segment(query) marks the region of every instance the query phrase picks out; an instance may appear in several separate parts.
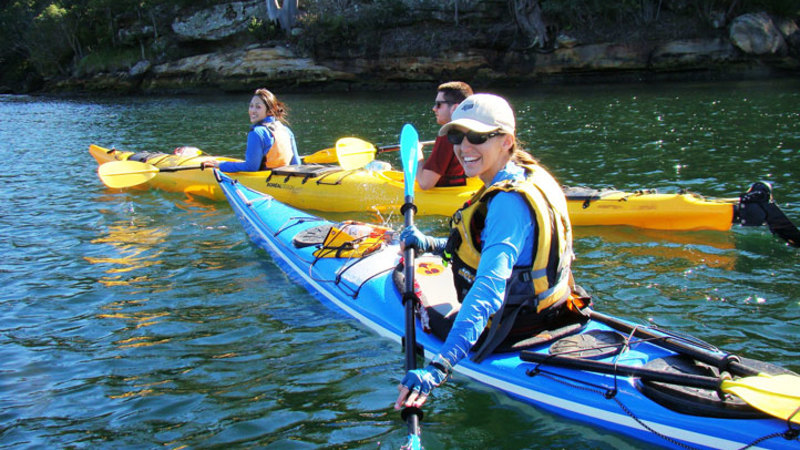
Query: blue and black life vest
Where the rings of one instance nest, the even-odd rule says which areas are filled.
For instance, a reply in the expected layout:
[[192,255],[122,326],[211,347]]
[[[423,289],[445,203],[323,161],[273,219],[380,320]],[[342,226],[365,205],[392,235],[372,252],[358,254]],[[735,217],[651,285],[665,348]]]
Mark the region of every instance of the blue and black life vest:
[[571,294],[572,231],[567,209],[566,199],[560,186],[547,171],[537,165],[525,165],[525,180],[504,180],[479,190],[451,219],[451,232],[445,255],[452,264],[455,285],[459,301],[463,300],[474,282],[482,250],[481,233],[484,228],[489,201],[495,195],[501,192],[516,192],[521,194],[530,208],[532,216],[536,221],[536,231],[534,237],[533,261],[531,265],[514,267],[511,276],[507,281],[503,305],[492,320],[487,336],[472,358],[478,361],[493,351],[511,331],[518,315],[537,316],[544,320],[550,312],[560,308]]

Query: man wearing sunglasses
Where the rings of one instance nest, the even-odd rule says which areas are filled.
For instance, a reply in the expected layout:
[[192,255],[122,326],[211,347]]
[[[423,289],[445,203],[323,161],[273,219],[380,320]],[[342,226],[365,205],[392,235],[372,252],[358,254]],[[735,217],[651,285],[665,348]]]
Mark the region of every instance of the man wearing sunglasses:
[[[466,180],[463,169],[453,154],[453,145],[443,136],[437,136],[432,152],[427,161],[420,160],[416,178],[421,189],[426,190],[435,186],[439,187],[446,186],[462,186],[466,184]],[[435,115],[438,125],[443,125],[450,122],[452,113],[461,102],[473,92],[470,86],[466,83],[458,81],[451,81],[438,86],[436,98],[432,109]]]

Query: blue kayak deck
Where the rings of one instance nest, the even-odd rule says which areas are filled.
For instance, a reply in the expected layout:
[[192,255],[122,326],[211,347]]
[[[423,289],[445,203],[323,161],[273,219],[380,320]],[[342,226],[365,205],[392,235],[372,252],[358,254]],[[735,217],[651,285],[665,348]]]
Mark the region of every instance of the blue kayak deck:
[[[661,446],[690,448],[740,448],[758,442],[757,448],[798,448],[799,440],[781,437],[788,429],[787,422],[774,418],[737,419],[688,415],[665,407],[642,394],[637,387],[638,379],[627,376],[584,371],[524,361],[518,352],[494,353],[479,364],[465,359],[454,368],[455,372],[508,394],[522,401],[567,417],[621,433]],[[298,234],[329,222],[283,204],[270,196],[252,190],[217,172],[218,180],[229,202],[251,240],[269,253],[277,264],[296,282],[303,286],[322,302],[354,318],[380,335],[400,343],[404,334],[404,312],[401,295],[391,277],[400,257],[397,246],[387,243],[366,256],[349,258],[319,258],[314,255],[319,246],[298,247],[293,241]],[[580,333],[603,332],[621,334],[627,343],[624,352],[601,360],[629,366],[642,366],[653,360],[677,354],[649,341],[635,340],[598,321],[590,320]],[[417,321],[417,341],[428,359],[437,354],[442,342],[432,334],[424,332]],[[552,341],[528,350],[549,355]]]

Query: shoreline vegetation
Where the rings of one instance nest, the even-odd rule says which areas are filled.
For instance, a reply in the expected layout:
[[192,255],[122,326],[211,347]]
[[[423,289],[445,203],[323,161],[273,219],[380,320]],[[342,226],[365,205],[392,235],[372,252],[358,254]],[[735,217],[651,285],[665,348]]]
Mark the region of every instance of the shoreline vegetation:
[[17,0],[0,7],[0,33],[5,44],[0,50],[0,93],[70,93],[165,94],[215,91],[241,92],[263,85],[284,91],[336,91],[426,87],[460,78],[480,87],[570,83],[746,79],[800,76],[800,7],[795,0],[627,0],[612,3],[592,0],[263,0],[226,2],[177,0]]

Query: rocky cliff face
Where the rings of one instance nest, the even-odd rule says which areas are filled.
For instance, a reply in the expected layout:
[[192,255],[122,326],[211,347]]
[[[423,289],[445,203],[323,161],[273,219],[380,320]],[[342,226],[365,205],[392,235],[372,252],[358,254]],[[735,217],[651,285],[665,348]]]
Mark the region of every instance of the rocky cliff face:
[[[792,74],[800,73],[800,32],[795,22],[775,19],[766,14],[747,14],[736,18],[712,36],[668,40],[624,38],[616,42],[590,42],[583,38],[561,34],[549,51],[515,47],[513,24],[496,18],[507,10],[497,8],[505,1],[489,0],[483,2],[463,1],[461,10],[435,7],[427,12],[433,23],[441,25],[441,31],[431,30],[431,23],[417,24],[400,21],[397,27],[385,30],[369,52],[345,49],[311,57],[301,54],[286,42],[257,43],[231,48],[230,42],[246,31],[253,18],[267,16],[265,3],[260,0],[249,2],[231,2],[174,18],[171,28],[173,40],[209,50],[171,61],[140,61],[128,70],[114,73],[98,73],[84,78],[65,80],[51,87],[58,90],[102,90],[160,92],[185,92],[210,89],[247,92],[258,85],[284,89],[368,89],[388,86],[429,85],[452,79],[462,79],[478,85],[505,84],[528,84],[554,79],[580,79],[581,75],[631,80],[685,77],[738,77],[781,71]],[[489,19],[502,25],[475,30],[459,25],[459,21],[481,22]],[[304,32],[300,27],[291,31],[295,38]]]

